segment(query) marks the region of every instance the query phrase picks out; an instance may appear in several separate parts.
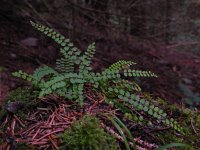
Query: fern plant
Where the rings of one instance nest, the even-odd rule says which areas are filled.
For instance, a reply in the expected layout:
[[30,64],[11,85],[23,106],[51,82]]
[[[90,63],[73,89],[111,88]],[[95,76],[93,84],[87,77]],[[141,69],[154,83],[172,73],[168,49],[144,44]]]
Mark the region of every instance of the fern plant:
[[[125,113],[131,109],[133,109],[136,111],[142,111],[154,118],[159,122],[170,126],[179,132],[183,132],[182,129],[173,118],[168,118],[166,113],[162,110],[152,104],[147,100],[140,97],[137,93],[141,91],[140,87],[134,81],[130,81],[125,78],[130,77],[158,77],[150,71],[146,71],[131,69],[131,67],[136,62],[121,60],[113,64],[109,67],[100,73],[96,73],[92,71],[91,65],[91,61],[95,53],[95,43],[90,44],[87,48],[83,54],[78,48],[76,48],[70,40],[66,38],[62,35],[50,28],[43,25],[38,24],[31,21],[32,26],[52,39],[61,46],[60,51],[63,57],[57,60],[55,69],[47,66],[43,66],[36,69],[32,75],[30,75],[22,71],[14,72],[13,75],[15,76],[31,82],[33,85],[40,89],[39,97],[43,97],[48,94],[56,94],[70,100],[76,100],[82,106],[84,102],[84,86],[87,84],[91,85],[93,90],[105,95],[107,98],[107,102],[112,102],[115,106],[120,108]],[[144,117],[139,116],[140,119]]]

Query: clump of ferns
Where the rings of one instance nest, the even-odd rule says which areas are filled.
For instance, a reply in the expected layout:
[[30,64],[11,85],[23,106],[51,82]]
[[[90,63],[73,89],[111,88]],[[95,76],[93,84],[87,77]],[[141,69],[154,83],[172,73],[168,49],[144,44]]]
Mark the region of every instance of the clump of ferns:
[[[105,95],[107,99],[107,102],[111,102],[117,107],[121,109],[124,113],[128,113],[131,109],[140,112],[144,112],[156,120],[157,122],[165,124],[172,127],[177,131],[183,133],[182,129],[173,118],[168,118],[166,113],[161,109],[153,105],[148,101],[136,94],[141,90],[139,86],[134,82],[124,79],[127,77],[157,77],[155,74],[149,71],[135,70],[129,68],[136,63],[129,61],[121,60],[113,64],[102,72],[98,73],[93,72],[91,66],[91,61],[95,53],[95,42],[89,45],[86,50],[83,54],[78,48],[76,48],[70,40],[66,38],[62,35],[50,28],[33,22],[31,20],[31,25],[52,39],[61,46],[60,51],[63,57],[57,60],[55,69],[47,66],[43,66],[36,69],[32,75],[30,75],[22,71],[14,72],[13,75],[24,79],[31,82],[35,86],[40,89],[39,98],[43,97],[49,94],[56,94],[64,97],[70,100],[76,100],[80,105],[84,105],[84,87],[86,84],[90,84],[93,90]],[[141,120],[144,120],[142,115],[137,116],[135,117]]]

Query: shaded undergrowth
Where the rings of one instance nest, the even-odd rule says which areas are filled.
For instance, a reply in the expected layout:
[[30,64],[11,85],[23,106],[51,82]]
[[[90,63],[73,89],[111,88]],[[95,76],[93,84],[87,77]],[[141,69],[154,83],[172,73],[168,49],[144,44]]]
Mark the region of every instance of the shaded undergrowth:
[[[48,96],[42,100],[32,97],[35,90],[31,91],[29,87],[29,93],[27,98],[23,92],[27,93],[27,87],[25,88],[20,88],[12,92],[6,102],[2,110],[4,111],[4,117],[1,118],[1,148],[4,148],[10,144],[19,149],[41,149],[46,147],[57,148],[68,144],[61,138],[68,136],[67,138],[73,138],[71,133],[76,132],[76,137],[83,138],[82,140],[86,142],[90,142],[84,138],[86,137],[80,135],[84,132],[90,132],[88,129],[91,124],[91,128],[95,126],[100,133],[96,132],[96,129],[92,130],[97,134],[92,134],[90,138],[94,138],[102,135],[111,134],[117,141],[117,145],[122,148],[124,148],[124,141],[119,138],[120,135],[110,121],[99,114],[103,113],[106,114],[108,110],[118,116],[126,125],[135,137],[140,137],[144,143],[152,143],[156,145],[162,145],[173,142],[186,143],[192,146],[198,150],[199,144],[200,115],[195,111],[169,103],[161,99],[154,100],[150,94],[143,94],[147,99],[156,105],[166,110],[173,118],[177,119],[177,122],[184,128],[185,135],[179,134],[169,127],[161,128],[158,126],[152,126],[143,120],[138,121],[133,119],[134,117],[129,114],[124,115],[121,111],[116,109],[112,104],[100,103],[101,97],[88,90],[86,94],[88,98],[84,102],[83,108],[71,101],[65,101],[60,97],[54,95]],[[45,139],[41,144],[38,140],[43,134],[43,136],[48,133],[40,134],[36,133],[44,124],[54,131],[62,128],[64,129],[52,134],[43,138]],[[14,102],[23,102],[24,104],[14,112],[8,111],[5,106]],[[91,122],[90,118],[83,121],[84,115],[91,114],[92,116],[96,116],[99,120],[94,119],[94,123]],[[59,121],[61,116],[66,117],[64,121]],[[73,126],[80,125],[77,131]],[[140,141],[136,141],[137,145],[142,146]],[[29,107],[29,103],[32,98],[31,105],[36,107]],[[97,138],[96,138],[96,142],[104,142]],[[58,118],[53,118],[55,112]],[[61,126],[52,126],[57,123]],[[31,131],[35,131],[34,134],[30,134]],[[12,125],[15,119],[15,126]],[[21,97],[17,93],[22,93]],[[32,137],[33,141],[30,141],[30,137]],[[86,123],[88,127],[84,128]],[[82,141],[80,145],[85,144]],[[40,126],[36,125],[41,122]],[[185,150],[189,148],[181,148]],[[8,131],[9,126],[11,130]],[[102,122],[104,126],[101,126]],[[74,144],[72,139],[72,145]]]

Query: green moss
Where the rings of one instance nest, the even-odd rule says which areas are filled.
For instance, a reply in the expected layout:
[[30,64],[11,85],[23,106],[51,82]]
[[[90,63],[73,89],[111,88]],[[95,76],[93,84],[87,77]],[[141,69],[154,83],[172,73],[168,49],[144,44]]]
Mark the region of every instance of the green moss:
[[[20,87],[16,89],[12,91],[11,91],[7,99],[6,98],[7,103],[12,102],[20,101],[26,103],[26,105],[31,105],[35,103],[35,100],[37,98],[38,94],[37,90],[36,92],[32,87]],[[33,99],[34,101],[32,101]]]
[[75,121],[70,128],[65,131],[62,137],[62,141],[66,148],[72,150],[117,150],[117,145],[115,140],[114,137],[105,132],[103,128],[100,127],[100,121],[96,118],[92,116],[87,115],[78,121]]
[[[172,130],[169,130],[171,129],[165,131],[154,133],[158,140],[159,143],[163,145],[163,144],[167,144],[172,142],[185,143],[194,147],[195,148],[199,148],[200,146],[200,115],[196,112],[188,108],[181,108],[180,106],[171,103],[166,100],[160,99],[162,98],[153,99],[149,93],[144,93],[145,98],[152,102],[153,103],[157,106],[160,107],[167,112],[168,112],[171,114],[170,116],[177,120],[178,124],[183,127],[185,133],[184,135],[180,134],[178,134]],[[188,149],[189,148],[180,148],[184,150]]]
[[[35,90],[31,87],[20,87],[10,92],[10,93],[6,100],[4,108],[12,110],[10,111],[13,112],[17,114],[21,117],[23,118],[26,117],[27,112],[31,112],[29,111],[33,109],[33,108],[37,106],[38,102],[39,102],[37,98],[38,96],[38,91]],[[21,105],[20,109],[19,106],[17,105]]]
[[186,133],[184,137],[183,136],[184,141],[186,141],[188,143],[192,144],[195,148],[200,147],[200,139],[199,141],[200,137],[200,115],[196,112],[188,109],[188,108],[186,109],[182,109],[181,111],[181,115],[180,117],[182,121],[180,123],[184,128]]
[[157,141],[160,141],[162,145],[169,143],[175,142],[180,143],[184,142],[183,141],[183,139],[179,137],[176,136],[173,132],[174,131],[164,131],[156,133],[155,132],[155,136],[156,134],[159,140]]
[[5,68],[1,66],[0,67],[0,73],[4,72],[5,70],[6,72],[6,68]]

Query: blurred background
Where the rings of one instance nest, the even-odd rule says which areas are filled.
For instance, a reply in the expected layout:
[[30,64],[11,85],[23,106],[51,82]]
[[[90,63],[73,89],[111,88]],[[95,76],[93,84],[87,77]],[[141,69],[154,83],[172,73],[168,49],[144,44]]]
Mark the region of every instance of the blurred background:
[[137,79],[137,81],[142,87],[144,92],[153,93],[155,97],[160,97],[179,104],[183,103],[191,107],[199,108],[200,100],[200,4],[200,0],[103,0],[8,0],[1,0],[0,5],[0,101],[3,101],[10,90],[25,84],[21,80],[11,77],[11,72],[21,69],[29,73],[33,72],[34,69],[44,64],[53,66],[56,60],[59,56],[59,47],[52,41],[31,27],[30,20],[53,28],[72,40],[79,49],[84,50],[89,43],[96,42],[96,54],[93,60],[93,68],[97,71],[101,70],[120,59],[131,60],[137,62],[135,69],[139,69],[150,70],[156,73],[159,77],[158,79]]

